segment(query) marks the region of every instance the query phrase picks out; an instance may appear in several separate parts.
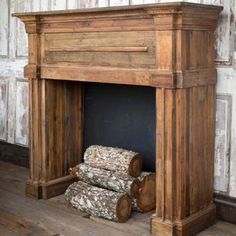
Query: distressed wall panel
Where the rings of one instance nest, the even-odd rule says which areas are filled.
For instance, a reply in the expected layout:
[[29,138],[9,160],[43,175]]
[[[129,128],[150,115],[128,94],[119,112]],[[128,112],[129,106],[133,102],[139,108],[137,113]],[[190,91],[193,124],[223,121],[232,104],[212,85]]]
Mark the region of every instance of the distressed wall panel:
[[31,7],[30,7],[32,11],[40,11],[40,5],[42,4],[39,4],[43,1],[35,0],[31,0]]
[[6,141],[7,139],[7,102],[8,84],[6,79],[0,78],[0,139]]
[[[27,36],[25,30],[24,24],[20,21],[18,19],[14,19],[16,20],[16,57],[27,57],[28,53],[27,44],[28,46],[27,40]],[[15,0],[14,2],[15,6],[14,8],[15,12],[27,12],[31,10],[31,4],[30,0]]]
[[99,0],[98,3],[98,7],[108,7],[109,5],[109,0]]
[[223,64],[230,64],[232,63],[233,51],[233,39],[234,19],[235,12],[234,5],[234,0],[211,0],[209,1],[211,2],[207,1],[205,2],[208,3],[217,5],[221,5],[225,6],[220,16],[218,27],[216,33],[216,41],[215,45],[216,53],[216,63]]
[[1,0],[0,3],[1,12],[0,17],[0,52],[0,56],[8,56],[8,34],[9,26],[8,22],[9,18],[8,1],[9,0]]
[[15,143],[15,118],[16,100],[15,92],[16,90],[16,81],[14,76],[12,76],[8,78],[9,84],[8,104],[8,114],[7,121],[8,119],[7,127],[8,133],[7,131],[8,136],[7,138],[7,142],[12,143],[12,144]]
[[230,144],[231,122],[231,111],[232,107],[231,96],[229,95],[219,95],[217,96],[216,107],[216,126],[215,149],[215,183],[214,181],[216,191],[227,192],[228,192],[229,182],[229,166],[230,148]]
[[50,9],[53,10],[61,10],[66,9],[66,0],[51,0],[51,2]]
[[131,0],[131,4],[130,2],[131,5],[144,4],[144,0]]
[[46,11],[50,9],[50,0],[35,0],[40,2],[40,11]]
[[129,5],[130,4],[129,0],[110,0],[110,6],[120,6]]
[[91,8],[98,7],[98,0],[80,0],[79,7],[80,8]]
[[[228,188],[228,192],[227,194],[232,197],[236,197],[236,78],[236,71],[232,68],[234,67],[219,67],[217,71],[218,73],[217,94],[226,94],[232,98],[232,104],[231,102],[232,110],[228,110],[232,113],[227,115],[230,117],[227,119],[231,119],[231,129],[230,127],[228,128],[229,142],[230,147],[227,152],[225,152],[223,157],[225,164],[226,162],[225,168],[227,168],[227,162],[229,162],[229,168],[228,177],[224,176],[221,177],[225,180],[227,179],[227,182],[229,186]],[[225,145],[225,149],[226,147],[228,145]],[[230,102],[227,103],[230,104]]]
[[79,7],[79,1],[77,0],[67,0],[67,9],[75,9]]
[[20,81],[17,82],[16,97],[16,122],[15,137],[15,141],[17,144],[28,145],[28,82]]

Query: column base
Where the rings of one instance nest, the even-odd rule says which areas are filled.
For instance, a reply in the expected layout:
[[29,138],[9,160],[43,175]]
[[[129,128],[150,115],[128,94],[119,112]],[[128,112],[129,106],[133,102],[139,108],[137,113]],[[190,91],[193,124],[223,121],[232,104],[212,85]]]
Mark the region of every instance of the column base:
[[39,199],[43,198],[44,199],[48,199],[64,193],[68,186],[77,180],[77,177],[72,176],[68,175],[68,176],[61,177],[54,180],[48,181],[47,183],[39,184],[30,182],[32,181],[27,181],[26,186],[26,195],[34,198]]
[[42,197],[42,186],[38,183],[31,182],[29,179],[26,183],[25,192],[26,196],[38,199],[41,199]]
[[164,221],[160,218],[155,216],[152,219],[152,235],[155,236],[191,236],[195,235],[199,232],[215,223],[216,217],[216,208],[214,204],[211,204],[211,205],[204,209],[194,214],[187,218],[180,221],[172,222],[165,220]]

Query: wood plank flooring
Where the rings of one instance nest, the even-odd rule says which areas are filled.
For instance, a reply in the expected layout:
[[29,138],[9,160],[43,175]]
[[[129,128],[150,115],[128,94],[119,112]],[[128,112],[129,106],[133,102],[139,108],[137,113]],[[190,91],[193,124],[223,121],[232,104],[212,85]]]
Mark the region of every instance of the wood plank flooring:
[[[47,200],[36,200],[25,196],[24,191],[25,184],[28,174],[28,169],[0,161],[0,235],[3,236],[75,236],[143,236],[150,236],[149,227],[149,221],[150,217],[153,212],[146,214],[141,214],[137,213],[133,214],[131,219],[126,223],[121,224],[108,221],[99,218],[91,217],[84,213],[80,212],[73,208],[65,202],[63,195]],[[236,225],[221,221],[218,221],[215,225],[198,234],[198,236],[236,236]]]

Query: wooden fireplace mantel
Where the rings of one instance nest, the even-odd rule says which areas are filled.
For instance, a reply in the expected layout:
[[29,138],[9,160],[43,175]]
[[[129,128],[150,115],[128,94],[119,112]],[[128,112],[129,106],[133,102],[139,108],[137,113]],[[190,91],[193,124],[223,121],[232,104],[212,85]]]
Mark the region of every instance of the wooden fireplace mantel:
[[152,229],[153,235],[192,235],[213,223],[215,219],[215,208],[213,200],[214,128],[216,70],[214,64],[214,33],[221,7],[215,6],[179,2],[136,6],[29,13],[17,13],[12,15],[20,18],[25,23],[29,44],[29,62],[25,69],[25,77],[29,78],[30,102],[30,178],[26,185],[26,194],[39,198],[49,198],[63,192],[68,185],[75,180],[68,174],[68,168],[82,161],[83,97],[82,82],[93,82],[150,86],[156,88],[156,178],[157,182],[156,191],[157,196],[156,213],[152,220]]

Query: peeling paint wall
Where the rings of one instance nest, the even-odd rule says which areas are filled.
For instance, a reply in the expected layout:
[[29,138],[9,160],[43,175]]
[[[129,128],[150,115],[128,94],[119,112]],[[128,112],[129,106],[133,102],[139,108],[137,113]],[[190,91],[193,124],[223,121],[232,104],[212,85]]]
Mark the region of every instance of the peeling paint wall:
[[[82,8],[95,7],[114,6],[160,2],[180,1],[178,0],[78,0],[0,0],[0,139],[10,143],[27,146],[28,144],[28,83],[23,76],[23,68],[27,61],[27,37],[25,32],[23,23],[14,18],[10,17],[11,13],[16,12],[38,11]],[[216,114],[215,177],[215,191],[236,197],[236,58],[235,15],[236,11],[234,3],[234,0],[187,0],[190,2],[223,5],[225,10],[221,14],[216,35],[216,55],[215,60],[218,72],[217,96],[216,105],[217,109]]]

